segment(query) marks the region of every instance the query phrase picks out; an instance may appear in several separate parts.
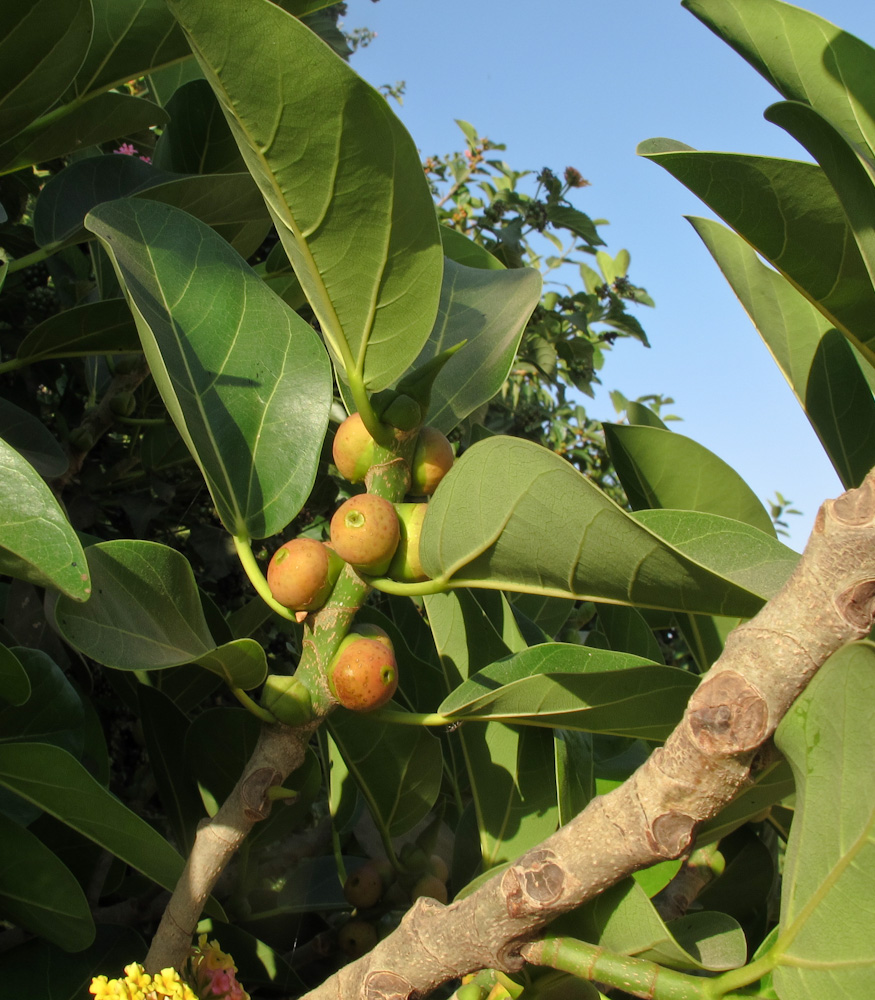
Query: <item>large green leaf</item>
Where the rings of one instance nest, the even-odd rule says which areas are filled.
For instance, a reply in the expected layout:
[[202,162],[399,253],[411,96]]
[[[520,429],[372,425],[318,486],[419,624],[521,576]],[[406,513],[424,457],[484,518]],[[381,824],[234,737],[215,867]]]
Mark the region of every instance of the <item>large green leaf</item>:
[[[165,104],[171,119],[155,146],[152,162],[157,168],[186,174],[200,174],[234,172],[245,170],[245,165],[212,88],[205,79],[196,79],[180,87]],[[195,60],[188,63],[200,72]]]
[[852,349],[846,340],[822,314],[788,282],[761,261],[744,240],[718,223],[704,218],[690,218],[691,223],[713,256],[756,327],[804,410],[845,488],[857,487],[875,462],[875,400]]
[[871,363],[875,363],[875,291],[839,198],[820,166],[799,161],[717,152],[699,152],[673,140],[653,139],[640,144],[637,151],[665,168],[697,195],[815,305],[833,325],[847,335]]
[[331,735],[359,789],[368,804],[375,822],[387,840],[406,833],[428,814],[436,800],[442,781],[442,755],[440,742],[424,728],[395,725],[363,715],[339,710],[330,717],[328,724]]
[[7,3],[0,10],[0,136],[11,138],[50,108],[67,87],[81,65],[89,46],[92,27],[92,12],[89,0],[31,0],[27,3]]
[[94,11],[94,33],[87,57],[76,76],[73,91],[77,97],[109,88],[144,75],[153,70],[191,56],[188,46],[163,0],[127,0],[123,3],[113,0],[91,0]]
[[533,647],[482,669],[453,691],[437,711],[455,720],[499,720],[538,726],[573,729],[663,741],[677,724],[699,679],[687,671],[654,664],[637,656],[569,644],[553,643]]
[[0,707],[0,742],[34,742],[49,743],[65,749],[77,757],[81,756],[84,744],[85,715],[82,700],[60,667],[44,651],[23,647],[12,647],[10,651],[17,659],[25,671],[30,685],[31,694],[28,700],[19,706]]
[[815,14],[779,0],[757,0],[756,4],[738,0],[682,0],[683,5],[751,64],[788,100],[804,101],[829,118],[853,141],[875,151],[875,52],[869,45]]
[[790,762],[796,783],[796,811],[791,828],[783,877],[780,931],[774,950],[777,963],[773,980],[781,1000],[805,1000],[820,995],[866,997],[875,967],[875,948],[870,919],[875,863],[875,769],[871,768],[875,725],[872,708],[875,697],[875,646],[868,642],[845,646],[830,658],[793,705],[777,729],[776,743]]
[[447,433],[470,413],[497,394],[507,377],[528,319],[540,299],[541,281],[538,271],[528,268],[509,270],[489,270],[465,266],[448,259],[445,263],[444,277],[437,319],[428,341],[416,362],[416,366],[426,363],[442,352],[463,341],[468,341],[443,367],[433,386],[427,423]]
[[70,870],[30,831],[0,814],[0,912],[5,918],[32,933],[48,939],[67,951],[77,951],[89,946],[94,939],[95,929],[88,902],[82,889]]
[[43,360],[53,358],[136,352],[142,349],[130,309],[124,299],[118,298],[91,302],[57,313],[35,327],[18,346],[17,360],[21,366]]
[[875,283],[875,234],[872,227],[872,220],[875,215],[875,163],[826,118],[807,105],[799,102],[781,102],[766,109],[763,117],[783,128],[803,145],[819,164],[832,185],[845,212],[871,280]]
[[93,575],[93,598],[81,607],[62,597],[54,610],[57,626],[68,643],[100,663],[119,669],[161,669],[194,662],[223,678],[229,685],[249,689],[262,682],[268,669],[263,648],[252,639],[238,639],[217,647],[209,629],[191,566],[182,554],[160,543],[121,539],[92,545],[88,549]]
[[773,536],[775,532],[770,516],[756,495],[738,474],[720,458],[692,439],[661,428],[641,425],[624,425],[605,423],[603,427],[609,454],[633,509],[650,508],[668,508],[711,512],[748,523]]
[[90,593],[90,578],[84,552],[74,531],[50,489],[29,463],[0,438],[0,500],[0,572],[43,586],[57,589],[76,601],[86,601]]
[[183,859],[161,835],[102,786],[70,755],[57,747],[36,743],[0,745],[0,784],[73,828],[166,889],[173,890],[183,868]]
[[101,94],[83,103],[74,103],[52,111],[33,122],[15,136],[0,144],[0,174],[12,172],[26,166],[47,161],[79,149],[109,141],[166,123],[168,117],[165,111],[149,101],[123,94],[113,92]]
[[497,436],[478,442],[465,452],[442,482],[429,505],[421,540],[423,565],[430,576],[451,580],[454,586],[479,586],[704,613],[751,617],[771,593],[775,580],[797,556],[756,529],[718,516],[688,512],[649,511],[633,519],[562,458],[530,442]]
[[328,418],[332,382],[328,359],[315,331],[263,284],[243,260],[210,228],[180,210],[156,203],[127,199],[101,205],[90,213],[86,222],[108,249],[126,289],[155,382],[179,431],[202,470],[225,527],[234,534],[262,538],[281,531],[299,511],[312,489]]
[[427,339],[437,312],[444,258],[431,194],[414,144],[381,95],[367,84],[302,23],[267,0],[255,0],[242,8],[237,0],[175,0],[170,7],[188,35],[193,50],[218,97],[246,161],[267,202],[281,238],[337,362],[376,391],[393,383],[411,365]]

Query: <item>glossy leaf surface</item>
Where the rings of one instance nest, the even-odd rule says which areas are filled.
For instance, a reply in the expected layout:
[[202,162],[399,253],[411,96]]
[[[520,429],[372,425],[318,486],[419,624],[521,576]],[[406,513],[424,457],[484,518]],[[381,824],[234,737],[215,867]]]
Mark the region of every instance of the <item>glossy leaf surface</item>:
[[248,166],[268,204],[277,229],[336,360],[346,370],[355,370],[373,391],[391,385],[415,359],[431,331],[440,293],[443,257],[433,203],[415,145],[381,95],[362,80],[301,22],[266,0],[260,0],[241,9],[236,0],[177,0],[170,6],[188,36],[194,52],[217,95]]
[[29,463],[0,438],[0,471],[2,475],[0,514],[0,572],[38,585],[57,589],[76,601],[86,601],[90,593],[90,578],[84,552],[74,531],[50,489]]
[[[87,223],[108,249],[124,282],[152,373],[173,421],[202,470],[225,527],[234,534],[262,538],[282,530],[299,511],[312,487],[327,423],[331,392],[331,375],[327,356],[314,330],[266,288],[242,259],[212,230],[177,208],[136,200],[123,200],[101,205],[89,214]],[[276,454],[287,454],[288,460],[277,463]],[[294,441],[294,461],[287,448]]]

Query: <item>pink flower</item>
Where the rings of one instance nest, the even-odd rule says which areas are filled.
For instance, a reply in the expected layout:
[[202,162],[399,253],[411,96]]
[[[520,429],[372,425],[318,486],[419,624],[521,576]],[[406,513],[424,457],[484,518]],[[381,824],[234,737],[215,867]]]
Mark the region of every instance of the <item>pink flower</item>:
[[114,153],[131,156],[133,155],[137,155],[138,151],[131,143],[124,143],[117,149],[113,150]]

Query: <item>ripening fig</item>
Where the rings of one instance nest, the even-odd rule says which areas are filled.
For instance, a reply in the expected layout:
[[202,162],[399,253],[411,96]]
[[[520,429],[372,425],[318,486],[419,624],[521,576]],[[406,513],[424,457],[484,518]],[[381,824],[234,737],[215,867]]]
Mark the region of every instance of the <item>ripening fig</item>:
[[275,600],[284,607],[298,611],[311,611],[320,609],[330,595],[345,561],[323,542],[308,538],[298,538],[287,542],[276,551],[270,561],[266,574],[268,585]]
[[427,509],[427,503],[401,503],[394,505],[399,518],[400,536],[399,544],[387,571],[387,575],[395,580],[403,582],[420,582],[429,578],[423,570],[419,555],[419,543],[424,519]]
[[348,903],[357,909],[367,909],[376,905],[380,900],[392,874],[391,866],[385,871],[386,865],[382,865],[375,860],[368,860],[365,864],[349,875],[344,883],[343,892]]
[[357,635],[376,640],[383,643],[389,650],[393,650],[393,645],[389,634],[382,628],[374,624],[363,622],[357,622],[350,630],[350,635]]
[[378,936],[376,928],[372,923],[358,919],[351,919],[338,931],[338,942],[342,951],[351,958],[359,958],[371,950],[378,942]]
[[376,444],[365,426],[359,413],[353,413],[342,422],[336,431],[332,447],[332,452],[334,463],[342,477],[353,484],[363,481],[374,460],[374,451]]
[[418,496],[432,495],[440,482],[452,466],[454,461],[454,452],[448,439],[436,428],[425,426],[420,431],[411,464],[411,479],[410,494]]
[[276,675],[271,673],[266,679],[261,696],[261,703],[279,722],[292,727],[302,726],[313,719],[310,690],[295,676]]
[[445,883],[436,876],[432,874],[425,874],[418,879],[414,884],[411,890],[411,900],[415,901],[419,897],[424,896],[433,898],[444,904],[448,903],[448,892]]
[[346,637],[328,671],[328,682],[333,695],[342,706],[353,711],[366,712],[379,708],[391,699],[398,687],[398,674],[396,660],[392,646],[378,640],[351,634]]
[[341,505],[332,518],[330,526],[331,544],[336,553],[360,573],[373,576],[383,575],[388,568],[399,542],[400,532],[398,517],[393,504],[374,494],[367,493],[352,497]]

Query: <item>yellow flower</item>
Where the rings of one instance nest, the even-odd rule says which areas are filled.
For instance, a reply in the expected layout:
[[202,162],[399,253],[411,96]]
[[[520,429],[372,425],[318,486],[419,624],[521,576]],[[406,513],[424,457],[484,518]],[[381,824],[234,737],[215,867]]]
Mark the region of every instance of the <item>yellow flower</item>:
[[147,973],[141,965],[133,963],[124,968],[126,978],[109,980],[104,975],[93,978],[89,991],[95,996],[96,1000],[173,1000],[200,1000],[174,969],[164,969],[153,977]]

